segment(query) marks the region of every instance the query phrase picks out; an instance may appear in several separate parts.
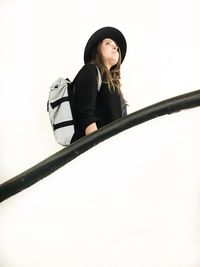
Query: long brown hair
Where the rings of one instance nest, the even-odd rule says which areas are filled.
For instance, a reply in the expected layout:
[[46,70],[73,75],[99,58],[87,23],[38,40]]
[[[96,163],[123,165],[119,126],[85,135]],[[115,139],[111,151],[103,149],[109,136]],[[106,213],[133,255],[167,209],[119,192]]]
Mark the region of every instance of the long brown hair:
[[120,74],[121,58],[121,53],[120,48],[118,48],[119,56],[119,58],[117,64],[111,67],[111,68],[109,71],[108,69],[104,63],[103,58],[103,56],[101,52],[101,42],[100,42],[97,47],[94,48],[91,55],[91,62],[98,66],[99,69],[104,80],[103,81],[103,82],[108,84],[108,87],[111,92],[115,91],[115,90],[119,91],[117,92],[122,95],[121,88],[120,78],[121,78]]

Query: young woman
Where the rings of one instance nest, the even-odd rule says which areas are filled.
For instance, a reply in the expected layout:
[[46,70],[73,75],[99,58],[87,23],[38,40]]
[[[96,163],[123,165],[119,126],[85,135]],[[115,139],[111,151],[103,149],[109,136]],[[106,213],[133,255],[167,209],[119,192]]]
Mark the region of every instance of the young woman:
[[[127,47],[125,39],[123,35],[118,29],[111,27],[104,27],[94,33],[87,42],[84,53],[84,60],[85,64],[74,79],[75,93],[74,108],[75,112],[74,116],[75,124],[75,133],[72,139],[72,143],[84,136],[89,134],[106,125],[126,115],[126,103],[123,97],[120,86],[120,66],[124,59]],[[102,79],[100,90],[98,90],[98,71],[99,69]]]

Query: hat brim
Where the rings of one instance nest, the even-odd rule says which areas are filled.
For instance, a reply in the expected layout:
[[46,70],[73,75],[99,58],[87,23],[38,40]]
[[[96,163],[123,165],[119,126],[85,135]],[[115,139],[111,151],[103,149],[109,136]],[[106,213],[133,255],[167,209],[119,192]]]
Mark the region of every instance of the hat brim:
[[111,27],[103,27],[95,32],[89,39],[85,47],[84,54],[84,62],[87,63],[91,60],[91,55],[93,48],[97,46],[99,42],[103,41],[103,39],[108,38],[109,38],[116,42],[116,43],[119,47],[121,52],[121,63],[122,63],[125,57],[127,48],[126,40],[124,36],[118,29]]

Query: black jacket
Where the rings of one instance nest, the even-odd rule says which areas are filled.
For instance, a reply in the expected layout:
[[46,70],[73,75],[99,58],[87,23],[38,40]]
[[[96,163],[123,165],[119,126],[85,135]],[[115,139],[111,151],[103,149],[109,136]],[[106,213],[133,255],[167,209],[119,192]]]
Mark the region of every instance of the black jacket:
[[98,75],[96,67],[94,64],[89,63],[84,65],[82,69],[78,73],[74,80],[75,92],[74,103],[74,107],[75,115],[74,113],[75,129],[75,133],[72,139],[72,143],[73,142],[84,136],[86,127],[90,125],[91,123],[96,122],[98,129],[122,117],[122,99],[118,92],[110,92],[107,84],[103,82],[99,91],[98,90]]

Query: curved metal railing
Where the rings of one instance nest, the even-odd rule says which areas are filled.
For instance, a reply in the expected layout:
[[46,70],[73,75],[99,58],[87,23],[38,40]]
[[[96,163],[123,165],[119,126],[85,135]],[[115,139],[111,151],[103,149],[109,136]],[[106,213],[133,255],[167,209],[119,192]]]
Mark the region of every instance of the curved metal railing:
[[54,154],[31,168],[9,180],[5,182],[0,185],[0,202],[4,201],[11,196],[17,193],[34,184],[49,175],[69,162],[80,155],[99,143],[121,132],[137,125],[145,122],[155,118],[161,116],[174,113],[183,110],[200,106],[200,90],[197,90],[162,101],[137,111],[130,114],[124,118],[116,121],[102,128],[88,136],[82,138],[76,142]]

